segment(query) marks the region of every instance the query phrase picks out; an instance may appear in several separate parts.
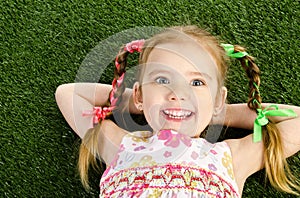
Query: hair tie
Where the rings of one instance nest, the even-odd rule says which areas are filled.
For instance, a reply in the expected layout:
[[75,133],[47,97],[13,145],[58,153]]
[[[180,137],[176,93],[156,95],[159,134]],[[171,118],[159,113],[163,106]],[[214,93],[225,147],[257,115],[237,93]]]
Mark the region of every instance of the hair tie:
[[115,107],[93,107],[93,110],[86,110],[82,112],[82,116],[93,116],[93,123],[94,125],[98,124],[100,120],[104,120],[106,117],[106,116],[110,114],[114,108]]
[[143,39],[139,40],[136,40],[126,44],[124,48],[124,50],[130,53],[137,52],[141,52],[144,44],[145,42],[145,40]]
[[[139,40],[137,40],[131,41],[132,42],[126,44],[124,48],[124,51],[126,51],[130,53],[139,52],[141,52],[145,42],[145,40],[143,39]],[[118,56],[119,56],[118,54],[115,60],[115,65],[118,70],[119,70],[120,66],[120,63],[118,61]]]
[[[257,142],[261,141],[262,137],[262,126],[268,125],[269,121],[267,117],[268,116],[274,116],[293,117],[297,117],[297,114],[291,109],[279,109],[277,105],[270,105],[266,107],[266,108],[262,110],[261,108],[257,109],[257,116],[254,122],[254,129],[253,138],[253,142]],[[270,110],[269,110],[270,108],[274,108]]]
[[221,44],[221,45],[224,49],[226,53],[227,56],[234,58],[242,58],[248,55],[248,53],[246,52],[234,52],[234,46],[230,44]]

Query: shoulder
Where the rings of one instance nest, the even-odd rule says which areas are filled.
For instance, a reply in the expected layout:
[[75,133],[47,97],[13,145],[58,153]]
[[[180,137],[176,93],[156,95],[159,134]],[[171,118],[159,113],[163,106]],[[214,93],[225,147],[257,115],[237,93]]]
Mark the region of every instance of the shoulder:
[[240,139],[233,139],[225,140],[226,143],[229,147],[231,151],[233,163],[233,166],[236,178],[239,181],[244,181],[251,175],[259,170],[263,168],[263,143],[261,142],[254,143],[252,140],[253,139],[253,135],[252,134]]
[[123,139],[128,133],[127,131],[122,129],[119,127],[113,122],[109,120],[105,120],[101,122],[100,129],[97,130],[100,130],[99,139],[98,143],[100,154],[102,158],[105,162],[106,164],[110,164],[114,157],[117,153]]
[[152,132],[148,131],[133,131],[135,132],[130,132],[126,134],[123,138],[121,142],[122,147],[125,147],[127,151],[128,150],[133,150],[135,149],[149,146],[149,143],[152,142],[151,140],[153,136]]
[[104,160],[106,164],[110,164],[119,151],[125,147],[127,149],[134,148],[134,145],[137,145],[137,143],[147,143],[152,135],[153,134],[149,131],[141,131],[129,132],[117,126],[116,124],[109,120],[106,120],[102,122],[101,127],[101,132],[99,146],[101,152],[101,156]]

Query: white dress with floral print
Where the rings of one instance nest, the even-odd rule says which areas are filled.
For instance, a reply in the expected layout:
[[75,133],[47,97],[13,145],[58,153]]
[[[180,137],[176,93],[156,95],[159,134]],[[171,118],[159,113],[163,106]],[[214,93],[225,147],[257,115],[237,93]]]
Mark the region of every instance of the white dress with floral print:
[[230,149],[225,142],[221,142],[212,144],[201,138],[191,138],[170,130],[163,130],[148,138],[150,132],[136,132],[126,135],[123,139],[118,153],[115,159],[103,174],[100,183],[100,197],[170,197],[174,198],[193,197],[239,197],[237,184],[236,184],[233,173],[232,162]]

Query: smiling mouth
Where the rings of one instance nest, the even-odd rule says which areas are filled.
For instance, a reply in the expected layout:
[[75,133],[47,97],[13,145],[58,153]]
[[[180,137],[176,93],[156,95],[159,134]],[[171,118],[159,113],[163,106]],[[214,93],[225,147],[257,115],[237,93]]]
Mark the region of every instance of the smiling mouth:
[[186,119],[187,118],[191,116],[192,114],[192,112],[187,110],[164,110],[162,111],[164,115],[171,119],[180,120]]

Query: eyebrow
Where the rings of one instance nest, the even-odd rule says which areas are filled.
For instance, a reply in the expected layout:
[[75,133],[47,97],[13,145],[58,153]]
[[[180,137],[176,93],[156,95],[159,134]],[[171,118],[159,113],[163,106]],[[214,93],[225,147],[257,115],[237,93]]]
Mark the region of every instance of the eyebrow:
[[[190,76],[201,76],[206,78],[210,80],[212,80],[212,78],[209,74],[205,73],[192,71],[193,72],[187,72],[186,74]],[[150,72],[149,75],[150,76],[156,75],[159,74],[169,74],[169,71],[167,70],[162,69],[158,70],[155,70]]]
[[195,76],[203,76],[210,79],[211,81],[212,79],[212,78],[209,74],[200,72],[187,72],[188,75]]
[[148,74],[149,76],[163,73],[164,74],[166,74],[171,73],[169,71],[161,69],[162,70],[156,70],[152,71]]

